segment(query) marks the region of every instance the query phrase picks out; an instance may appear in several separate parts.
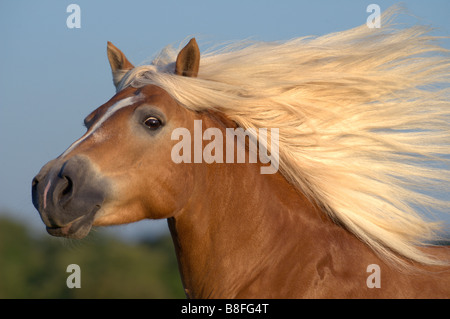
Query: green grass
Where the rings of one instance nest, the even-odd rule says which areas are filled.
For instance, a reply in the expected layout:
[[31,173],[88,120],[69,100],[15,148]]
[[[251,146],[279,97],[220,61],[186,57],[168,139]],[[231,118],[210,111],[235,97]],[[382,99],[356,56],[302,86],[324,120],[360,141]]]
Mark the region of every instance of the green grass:
[[[174,248],[170,237],[164,237],[154,242],[127,243],[115,238],[96,232],[81,241],[76,241],[46,236],[39,238],[33,238],[24,226],[5,218],[0,218],[0,298],[185,298],[178,270]],[[69,264],[76,264],[80,266],[81,272],[81,288],[68,288],[66,284],[67,277],[72,273],[65,272]]]

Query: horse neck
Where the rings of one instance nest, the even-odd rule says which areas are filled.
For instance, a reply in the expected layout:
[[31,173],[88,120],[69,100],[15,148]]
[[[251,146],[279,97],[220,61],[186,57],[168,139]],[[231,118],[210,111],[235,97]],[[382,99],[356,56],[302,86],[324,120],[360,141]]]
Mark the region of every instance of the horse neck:
[[[253,164],[199,164],[195,179],[196,188],[191,199],[181,212],[168,221],[176,249],[181,275],[187,296],[196,298],[214,297],[235,297],[261,274],[276,263],[284,263],[295,259],[295,267],[301,267],[301,256],[308,254],[304,251],[331,224],[318,209],[301,194],[296,191],[279,173],[272,175],[260,175],[259,165]],[[292,253],[298,254],[299,258],[292,258]]]
[[[410,277],[385,263],[367,246],[348,231],[332,222],[320,209],[290,184],[280,173],[263,175],[258,164],[189,164],[194,181],[190,199],[168,222],[176,250],[182,280],[187,296],[194,298],[234,298],[257,297],[261,298],[330,297],[393,296],[398,297],[398,287],[394,282],[410,283]],[[393,283],[390,288],[366,291],[367,267],[372,264],[379,265],[383,270],[384,281]],[[414,288],[430,282],[415,282],[403,289],[403,296],[414,296]],[[437,286],[441,277],[433,277],[432,287]],[[444,282],[444,295],[448,295],[448,283]],[[319,289],[315,285],[320,282],[324,283]]]

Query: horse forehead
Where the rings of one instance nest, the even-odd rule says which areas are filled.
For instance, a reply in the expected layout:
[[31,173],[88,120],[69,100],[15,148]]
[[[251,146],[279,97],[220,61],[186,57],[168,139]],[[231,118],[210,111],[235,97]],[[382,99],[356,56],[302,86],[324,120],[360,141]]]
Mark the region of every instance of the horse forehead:
[[91,113],[88,117],[92,116],[93,115],[97,115],[103,114],[115,106],[119,102],[128,98],[136,95],[137,90],[132,88],[126,88],[115,95],[108,101],[101,105]]
[[147,85],[137,90],[135,93],[140,94],[143,96],[145,102],[151,103],[155,103],[164,105],[167,104],[171,105],[176,104],[175,100],[173,99],[167,91],[155,85]]
[[[134,96],[138,96],[141,103],[153,104],[161,106],[172,106],[176,103],[174,99],[163,89],[157,86],[153,85],[147,85],[141,88],[134,88],[130,87],[126,88],[119,92],[114,96],[107,102],[99,107],[90,114],[100,116],[112,111],[121,101],[127,100]],[[127,105],[130,106],[131,104]]]

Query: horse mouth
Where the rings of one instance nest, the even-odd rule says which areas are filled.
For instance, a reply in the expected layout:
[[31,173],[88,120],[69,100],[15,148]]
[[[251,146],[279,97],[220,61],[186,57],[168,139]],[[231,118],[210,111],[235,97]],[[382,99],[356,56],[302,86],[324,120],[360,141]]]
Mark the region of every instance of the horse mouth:
[[97,205],[90,213],[80,216],[66,225],[62,226],[46,226],[46,229],[49,234],[56,237],[62,237],[76,239],[81,239],[87,236],[90,231],[91,230],[96,212],[101,208]]

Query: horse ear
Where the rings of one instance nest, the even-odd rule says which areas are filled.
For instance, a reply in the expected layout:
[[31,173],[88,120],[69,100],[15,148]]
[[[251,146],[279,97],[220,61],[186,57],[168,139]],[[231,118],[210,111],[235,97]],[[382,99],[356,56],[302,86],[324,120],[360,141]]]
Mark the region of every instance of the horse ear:
[[110,42],[108,40],[107,45],[107,54],[109,62],[111,67],[113,78],[114,85],[117,87],[124,75],[130,70],[134,68],[133,64],[129,62],[123,52],[116,47]]
[[200,50],[194,37],[189,42],[180,52],[177,57],[176,63],[175,74],[183,76],[192,77],[197,77],[199,69],[200,59]]

